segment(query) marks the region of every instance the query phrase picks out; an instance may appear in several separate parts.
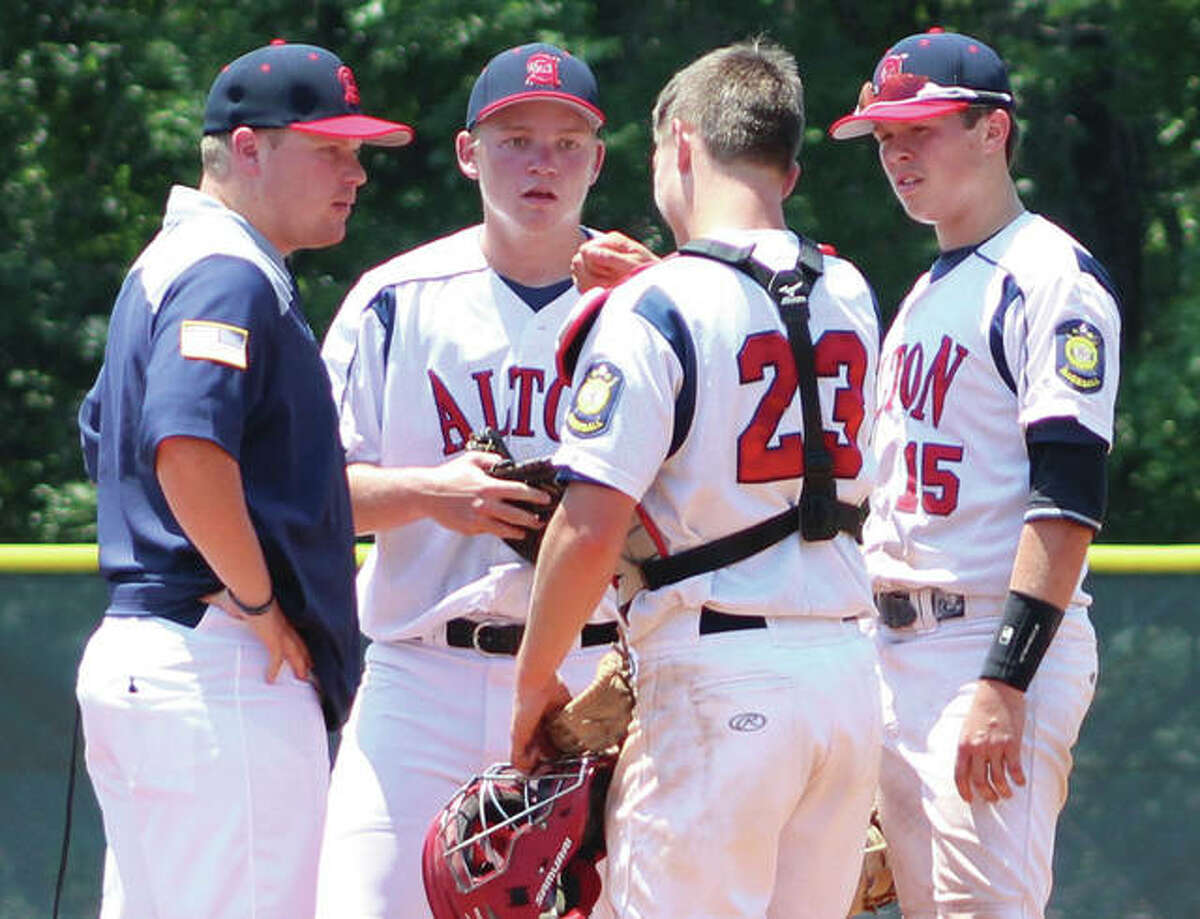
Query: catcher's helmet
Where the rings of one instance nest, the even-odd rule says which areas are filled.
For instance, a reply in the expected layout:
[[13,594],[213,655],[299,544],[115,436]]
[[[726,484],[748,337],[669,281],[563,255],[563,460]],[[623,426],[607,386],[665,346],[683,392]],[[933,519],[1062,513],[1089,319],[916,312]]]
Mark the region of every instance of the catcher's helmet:
[[434,919],[537,919],[548,916],[566,919],[587,919],[599,896],[600,882],[594,863],[604,855],[604,801],[615,761],[613,757],[586,756],[546,763],[527,776],[506,763],[496,765],[467,782],[434,819],[425,838],[422,863],[424,885]]

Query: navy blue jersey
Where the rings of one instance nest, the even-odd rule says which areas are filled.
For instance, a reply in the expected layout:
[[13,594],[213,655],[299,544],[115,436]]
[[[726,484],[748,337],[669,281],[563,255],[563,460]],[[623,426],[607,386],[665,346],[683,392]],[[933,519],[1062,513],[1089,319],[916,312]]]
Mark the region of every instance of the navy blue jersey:
[[108,615],[158,615],[193,627],[204,613],[201,597],[223,586],[173,518],[155,475],[156,447],[167,437],[186,436],[213,441],[239,462],[249,514],[261,543],[280,606],[310,648],[329,725],[342,723],[359,676],[358,631],[354,592],[353,528],[344,465],[329,382],[312,333],[298,303],[290,273],[275,249],[242,218],[197,190],[174,188],[162,229],[130,270],[113,309],[103,367],[79,414],[88,473],[98,482],[100,567],[111,588]]

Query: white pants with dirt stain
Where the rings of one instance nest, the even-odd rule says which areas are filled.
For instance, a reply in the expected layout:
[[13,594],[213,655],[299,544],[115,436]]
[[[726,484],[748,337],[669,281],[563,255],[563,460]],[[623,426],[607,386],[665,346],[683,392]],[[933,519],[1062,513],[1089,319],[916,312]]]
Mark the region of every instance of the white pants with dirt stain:
[[868,817],[876,787],[882,731],[874,649],[853,621],[804,618],[768,620],[768,627],[699,636],[695,616],[680,615],[635,646],[637,714],[620,757],[609,794],[607,819],[608,863],[605,892],[616,916],[631,919],[845,919],[859,874]]

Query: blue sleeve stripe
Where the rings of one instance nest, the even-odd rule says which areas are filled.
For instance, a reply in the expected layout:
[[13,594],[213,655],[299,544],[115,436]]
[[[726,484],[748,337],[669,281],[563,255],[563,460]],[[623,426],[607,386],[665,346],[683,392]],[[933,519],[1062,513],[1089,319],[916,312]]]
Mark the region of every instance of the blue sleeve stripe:
[[379,291],[368,304],[368,308],[376,314],[385,332],[383,349],[384,367],[390,350],[395,321],[396,300],[394,290],[390,285]]
[[576,482],[599,485],[610,487],[608,484],[597,479],[579,472],[568,466],[560,468],[557,477],[558,482],[564,484],[568,484]]
[[[386,375],[387,360],[390,350],[395,320],[395,295],[392,287],[388,286],[381,289],[369,302],[365,309],[374,312],[384,329],[383,362],[384,374]],[[352,377],[359,354],[359,347],[357,341],[346,369],[346,382]],[[339,417],[344,413],[347,399],[348,386],[344,385],[341,392],[340,403],[337,407]]]
[[1099,261],[1082,249],[1076,249],[1075,252],[1078,265],[1081,271],[1095,278],[1100,285],[1108,292],[1116,304],[1120,305],[1120,300],[1115,285],[1107,271]]
[[992,318],[989,334],[989,345],[995,366],[1005,385],[1016,395],[1017,389],[1016,383],[1008,364],[1004,348],[1004,326],[1007,313],[1012,304],[1023,295],[1011,275],[1005,277],[1001,300]]
[[641,296],[633,311],[643,317],[663,336],[680,362],[684,376],[682,385],[676,398],[674,426],[668,456],[672,455],[681,447],[689,432],[694,415],[697,389],[697,361],[694,343],[686,324],[673,303],[665,293],[656,287],[651,287]]

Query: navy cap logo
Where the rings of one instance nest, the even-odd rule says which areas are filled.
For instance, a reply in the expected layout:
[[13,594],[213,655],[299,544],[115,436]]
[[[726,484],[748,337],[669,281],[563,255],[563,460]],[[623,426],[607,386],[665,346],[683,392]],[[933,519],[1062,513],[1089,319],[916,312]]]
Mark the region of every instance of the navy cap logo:
[[352,106],[359,106],[361,99],[355,78],[350,67],[343,64],[337,71],[337,77],[344,90],[344,98],[347,105]]
[[870,134],[877,122],[909,122],[942,116],[961,111],[974,104],[1012,109],[1013,99],[1005,65],[993,49],[969,36],[932,29],[928,33],[910,36],[893,45],[877,64],[872,80],[863,86],[855,111],[833,123],[829,132],[834,139],[847,139]]
[[604,116],[598,105],[598,91],[594,75],[584,61],[553,45],[542,43],[533,43],[512,48],[495,55],[484,68],[472,87],[467,107],[466,127],[471,131],[481,121],[508,105],[533,100],[550,100],[570,105],[581,113],[596,128],[603,124]]
[[204,134],[218,134],[231,131],[242,125],[258,128],[289,128],[313,134],[347,138],[384,146],[399,146],[412,141],[413,130],[407,125],[365,115],[360,111],[361,97],[353,70],[325,48],[276,40],[268,45],[248,52],[223,68],[211,87],[205,109]]
[[879,66],[879,81],[881,85],[886,84],[901,74],[903,70],[903,63],[906,55],[896,54],[892,54],[884,57]]
[[557,88],[562,84],[559,75],[559,59],[551,54],[542,52],[531,55],[526,62],[526,85],[541,86],[553,88]]

